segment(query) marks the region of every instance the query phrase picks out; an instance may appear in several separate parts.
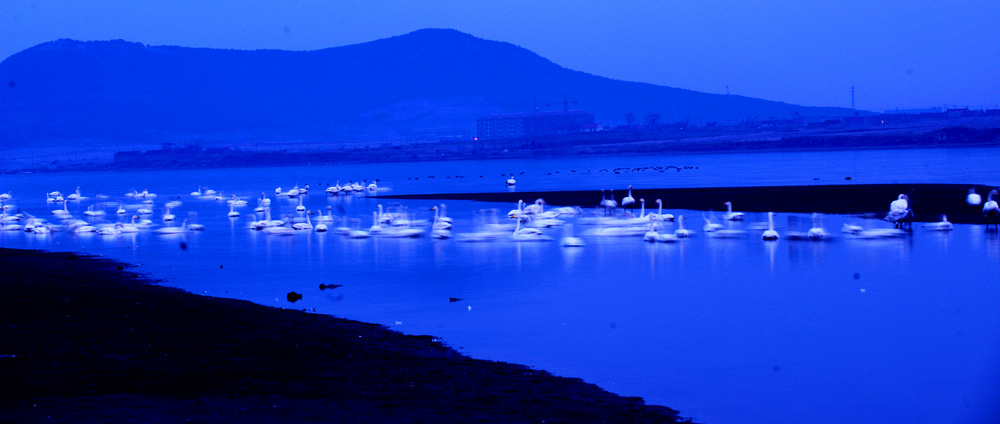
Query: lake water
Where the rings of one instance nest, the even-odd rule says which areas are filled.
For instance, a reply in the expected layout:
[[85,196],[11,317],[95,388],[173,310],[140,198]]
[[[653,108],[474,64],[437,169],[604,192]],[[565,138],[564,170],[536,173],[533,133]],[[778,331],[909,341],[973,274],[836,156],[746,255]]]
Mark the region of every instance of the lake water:
[[[763,242],[753,224],[767,221],[767,214],[751,214],[731,228],[748,230],[744,237],[716,238],[702,232],[702,211],[676,210],[665,204],[664,213],[686,216],[695,236],[676,243],[645,243],[641,237],[598,237],[579,217],[565,218],[588,245],[581,248],[563,248],[559,242],[513,242],[509,236],[491,242],[377,237],[356,240],[330,232],[277,236],[247,229],[260,192],[273,199],[274,217],[302,218],[295,210],[299,199],[275,198],[274,188],[310,185],[312,191],[301,200],[309,210],[345,217],[357,228],[368,229],[378,204],[389,207],[394,201],[358,195],[326,196],[327,183],[378,179],[380,194],[507,191],[614,189],[619,200],[630,183],[639,199],[643,188],[890,183],[937,183],[1000,184],[999,148],[596,157],[256,168],[0,175],[0,192],[11,192],[18,209],[57,224],[49,210],[64,206],[45,202],[45,192],[81,190],[89,199],[65,205],[78,218],[95,203],[96,192],[111,196],[100,205],[112,223],[120,201],[132,213],[141,203],[124,193],[144,189],[157,194],[150,219],[159,225],[166,201],[180,199],[172,214],[206,225],[206,231],[166,237],[149,231],[115,236],[54,232],[48,235],[1,231],[0,246],[88,252],[139,264],[141,271],[195,293],[244,299],[266,305],[307,310],[382,324],[408,334],[431,334],[471,357],[519,363],[565,376],[578,377],[616,393],[679,409],[682,415],[704,423],[995,422],[1000,413],[1000,236],[981,225],[958,225],[950,232],[928,231],[915,224],[913,233],[899,238],[864,239],[839,232],[845,222],[871,229],[889,228],[886,222],[825,215],[821,224],[837,237],[827,241],[789,240],[788,231],[807,231],[813,224],[809,215],[775,212],[778,242]],[[454,200],[446,205],[456,234],[477,231],[484,209],[498,209],[502,222],[513,205]],[[190,196],[201,185],[249,200],[238,218],[228,218],[226,202]],[[404,202],[414,219],[433,219],[434,200]],[[519,180],[510,190],[503,183],[511,172]],[[304,295],[294,304],[285,299],[290,290]],[[543,230],[558,241],[563,229]],[[319,284],[343,285],[320,291]]]

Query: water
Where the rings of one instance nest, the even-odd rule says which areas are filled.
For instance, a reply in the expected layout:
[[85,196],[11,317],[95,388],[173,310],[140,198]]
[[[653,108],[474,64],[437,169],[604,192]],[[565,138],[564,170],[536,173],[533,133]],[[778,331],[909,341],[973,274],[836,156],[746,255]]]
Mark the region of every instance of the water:
[[[838,232],[844,222],[883,229],[885,222],[826,215],[822,224],[839,237],[825,242],[782,240],[765,244],[753,230],[741,239],[716,239],[701,233],[701,211],[663,210],[686,215],[697,236],[676,244],[644,243],[640,237],[588,237],[584,248],[562,248],[560,244],[383,238],[356,240],[328,232],[273,237],[246,228],[257,195],[265,191],[273,200],[275,186],[312,185],[304,202],[310,210],[361,219],[358,228],[369,228],[376,205],[389,200],[358,196],[328,197],[322,193],[326,183],[379,179],[380,193],[473,192],[506,190],[503,174],[516,173],[518,190],[591,189],[635,187],[638,198],[643,188],[805,184],[934,183],[997,184],[998,166],[980,158],[999,157],[1000,149],[971,149],[686,155],[348,165],[304,167],[5,175],[0,178],[0,192],[12,191],[19,209],[53,221],[43,194],[57,189],[68,195],[78,185],[85,195],[108,194],[106,219],[114,221],[118,200],[133,209],[139,203],[123,194],[134,189],[157,193],[154,220],[158,222],[166,199],[178,198],[184,203],[172,211],[180,220],[194,212],[207,231],[167,237],[148,232],[114,237],[57,233],[46,236],[0,231],[0,246],[90,252],[138,264],[153,277],[192,292],[250,300],[265,305],[301,309],[383,324],[408,334],[431,334],[472,357],[520,363],[566,376],[578,377],[611,391],[679,409],[683,415],[705,423],[892,422],[992,422],[1000,412],[1000,282],[1000,237],[980,225],[957,225],[952,233],[915,229],[911,237],[862,241]],[[457,233],[473,231],[480,209],[495,208],[502,214],[516,205],[456,201],[446,204]],[[190,197],[199,184],[249,199],[251,206],[239,209],[244,215],[230,220],[225,202]],[[778,232],[809,229],[809,216],[777,213]],[[436,202],[413,200],[403,204],[420,219],[431,219]],[[275,216],[295,216],[296,199],[274,199]],[[66,206],[76,217],[96,202],[93,198]],[[749,214],[739,229],[767,219],[765,214]],[[304,295],[292,305],[284,297],[291,290]],[[573,228],[579,236],[589,228],[578,221]],[[341,284],[337,289],[319,290],[319,284]],[[558,239],[562,229],[545,230]],[[677,166],[662,172],[649,167]]]

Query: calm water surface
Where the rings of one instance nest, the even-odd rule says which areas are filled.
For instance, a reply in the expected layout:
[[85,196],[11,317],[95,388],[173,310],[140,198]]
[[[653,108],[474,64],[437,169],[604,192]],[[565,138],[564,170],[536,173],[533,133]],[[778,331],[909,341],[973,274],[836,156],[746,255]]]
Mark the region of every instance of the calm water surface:
[[[838,232],[844,223],[886,229],[886,223],[843,216],[824,216],[823,226],[838,237],[822,242],[787,240],[764,244],[751,226],[768,218],[754,213],[732,228],[749,230],[745,237],[721,240],[702,233],[702,211],[675,210],[666,205],[664,212],[685,216],[697,236],[674,244],[644,243],[640,237],[585,237],[586,248],[564,248],[557,242],[480,242],[375,237],[356,241],[332,232],[274,236],[246,229],[261,191],[273,199],[274,216],[296,217],[296,199],[275,198],[274,187],[312,186],[303,203],[311,210],[354,219],[359,229],[372,226],[371,211],[392,201],[355,195],[326,197],[326,183],[379,179],[380,194],[500,191],[508,173],[518,178],[517,190],[634,188],[637,199],[644,188],[829,184],[914,183],[1000,184],[997,149],[969,149],[691,155],[447,162],[133,172],[108,172],[0,176],[0,192],[11,191],[19,209],[56,223],[43,194],[57,189],[68,195],[77,185],[88,199],[66,205],[77,218],[93,204],[96,192],[107,194],[105,220],[114,221],[119,200],[133,210],[139,203],[123,194],[134,189],[157,193],[152,220],[159,224],[165,201],[179,198],[182,204],[171,212],[206,225],[206,232],[164,237],[148,231],[115,237],[57,232],[46,236],[0,231],[2,246],[90,252],[143,265],[139,270],[195,293],[244,299],[267,305],[301,309],[383,324],[409,334],[432,334],[472,357],[520,363],[566,376],[579,377],[613,392],[676,408],[684,415],[705,423],[994,422],[1000,414],[1000,237],[980,225],[956,225],[953,232],[928,231],[916,226],[911,236],[894,239],[857,239]],[[446,204],[456,233],[477,231],[481,210],[495,208],[503,215],[516,205],[458,201]],[[239,218],[228,218],[225,202],[190,196],[199,184],[250,200]],[[778,232],[806,231],[813,225],[808,215],[776,213]],[[419,219],[432,219],[434,201],[407,201],[404,205]],[[289,304],[284,295],[292,290],[303,294],[303,300]],[[577,236],[593,229],[571,217]],[[319,290],[320,284],[342,284],[337,289]],[[558,240],[563,229],[544,230]]]

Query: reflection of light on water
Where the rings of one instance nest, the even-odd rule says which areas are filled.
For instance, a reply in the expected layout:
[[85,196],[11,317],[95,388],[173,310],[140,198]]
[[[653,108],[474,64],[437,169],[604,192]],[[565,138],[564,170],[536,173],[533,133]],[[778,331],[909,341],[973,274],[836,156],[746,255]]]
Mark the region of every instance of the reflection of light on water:
[[586,247],[563,247],[559,250],[562,250],[563,261],[563,265],[567,271],[571,271],[575,269],[578,261],[583,254],[583,249],[586,249]]
[[772,274],[774,274],[775,268],[775,257],[777,249],[778,241],[772,241],[770,242],[763,242],[764,246],[769,258],[770,270]]

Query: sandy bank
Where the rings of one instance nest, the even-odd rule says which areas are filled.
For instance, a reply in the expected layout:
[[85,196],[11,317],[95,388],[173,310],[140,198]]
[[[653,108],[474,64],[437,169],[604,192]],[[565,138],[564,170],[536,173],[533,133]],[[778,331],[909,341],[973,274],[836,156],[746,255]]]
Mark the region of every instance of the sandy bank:
[[254,422],[550,422],[677,422],[677,410],[644,404],[641,399],[617,396],[578,379],[557,377],[519,365],[470,359],[426,336],[406,336],[379,326],[327,316],[261,306],[243,301],[200,296],[158,285],[112,261],[63,253],[0,249],[0,418],[15,422],[172,422],[195,421]]

